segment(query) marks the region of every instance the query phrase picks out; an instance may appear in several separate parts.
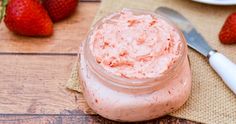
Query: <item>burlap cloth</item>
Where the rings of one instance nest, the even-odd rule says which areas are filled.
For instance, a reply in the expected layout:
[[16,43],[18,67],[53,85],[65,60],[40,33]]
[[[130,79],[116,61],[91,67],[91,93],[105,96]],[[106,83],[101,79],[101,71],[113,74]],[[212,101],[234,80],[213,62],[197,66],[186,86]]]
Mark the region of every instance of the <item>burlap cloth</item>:
[[[230,91],[219,77],[212,69],[209,65],[207,59],[191,49],[189,49],[189,54],[192,71],[192,92],[190,97],[186,104],[182,108],[175,112],[170,114],[170,115],[191,120],[199,122],[216,124],[217,123],[221,123],[236,124],[236,98],[234,94]],[[189,0],[103,0],[94,22],[106,14],[122,8],[136,8],[150,10],[154,10],[160,6],[166,6],[177,10],[184,15],[194,24],[197,29],[214,48],[223,53],[233,61],[236,62],[236,45],[223,45],[219,42],[218,37],[218,33],[226,18],[231,12],[236,11],[236,7],[230,6],[225,7],[221,6],[213,6],[196,3]],[[78,73],[77,75],[79,63],[77,61],[73,70],[70,78],[67,85],[68,88],[74,90],[81,92],[79,84]]]

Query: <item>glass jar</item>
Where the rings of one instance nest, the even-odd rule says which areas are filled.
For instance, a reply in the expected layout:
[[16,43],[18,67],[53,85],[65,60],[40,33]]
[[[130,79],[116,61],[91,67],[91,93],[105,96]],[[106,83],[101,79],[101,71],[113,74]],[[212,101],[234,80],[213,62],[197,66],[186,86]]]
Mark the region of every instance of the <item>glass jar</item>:
[[139,10],[129,10],[138,15],[143,15],[147,14],[161,18],[167,22],[174,27],[178,33],[180,37],[182,45],[181,49],[179,51],[180,55],[174,64],[160,76],[152,78],[137,79],[133,78],[127,78],[115,75],[109,72],[96,62],[94,55],[93,55],[89,46],[89,43],[94,30],[102,24],[105,17],[97,22],[93,27],[90,32],[85,43],[83,43],[80,52],[80,67],[79,74],[82,84],[83,94],[88,104],[95,112],[104,117],[112,120],[119,121],[124,121],[128,122],[150,120],[162,116],[178,109],[186,102],[190,94],[191,88],[191,73],[187,56],[187,47],[186,42],[181,32],[169,21],[164,17],[155,13],[147,11]]

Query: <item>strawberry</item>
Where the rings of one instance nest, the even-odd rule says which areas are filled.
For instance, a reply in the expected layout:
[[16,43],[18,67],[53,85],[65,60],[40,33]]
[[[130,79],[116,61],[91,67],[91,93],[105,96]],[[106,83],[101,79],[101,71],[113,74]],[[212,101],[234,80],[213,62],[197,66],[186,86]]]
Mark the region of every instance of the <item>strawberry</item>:
[[78,2],[78,0],[43,0],[43,4],[44,8],[48,11],[49,15],[54,22],[56,22],[64,19],[69,16],[74,12],[75,12]]
[[231,44],[236,43],[236,13],[232,13],[226,20],[219,34],[219,38],[222,43],[227,44]]
[[47,13],[47,12],[43,7],[38,0],[10,0],[7,5],[6,8],[5,16],[4,21],[9,30],[10,30],[18,34],[29,36],[47,36],[52,35],[53,31],[53,24],[50,18]]

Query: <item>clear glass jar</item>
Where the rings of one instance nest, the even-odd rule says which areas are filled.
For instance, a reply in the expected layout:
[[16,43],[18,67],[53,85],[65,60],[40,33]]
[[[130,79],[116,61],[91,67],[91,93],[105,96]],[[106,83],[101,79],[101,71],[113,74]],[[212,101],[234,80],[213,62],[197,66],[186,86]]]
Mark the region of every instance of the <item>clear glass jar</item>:
[[177,31],[181,39],[183,46],[180,51],[181,55],[173,65],[159,77],[143,79],[130,79],[122,77],[117,76],[107,71],[95,61],[95,58],[91,52],[91,50],[89,47],[90,38],[93,31],[101,24],[103,19],[99,20],[93,27],[90,33],[87,38],[86,42],[82,45],[80,53],[80,78],[82,82],[83,94],[88,104],[95,112],[104,117],[112,120],[119,121],[126,121],[130,122],[135,121],[141,121],[153,119],[164,115],[176,110],[182,106],[186,101],[190,95],[191,87],[191,73],[187,56],[187,47],[186,42],[181,32],[170,22],[164,17],[155,13],[147,11],[139,10],[131,10],[136,14],[149,14],[163,19],[174,27]]

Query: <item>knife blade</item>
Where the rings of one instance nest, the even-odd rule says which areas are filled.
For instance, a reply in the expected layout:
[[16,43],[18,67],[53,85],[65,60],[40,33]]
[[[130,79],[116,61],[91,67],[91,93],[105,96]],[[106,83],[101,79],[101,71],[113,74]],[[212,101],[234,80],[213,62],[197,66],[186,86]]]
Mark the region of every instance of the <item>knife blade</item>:
[[188,46],[189,46],[197,51],[206,57],[207,57],[210,51],[214,51],[208,44],[205,39],[201,36],[201,34],[197,32],[197,31],[193,26],[186,18],[176,11],[173,11],[172,9],[165,7],[160,7],[155,10],[158,14],[164,15],[163,16],[168,18],[176,24],[180,28],[184,35],[186,39]]

